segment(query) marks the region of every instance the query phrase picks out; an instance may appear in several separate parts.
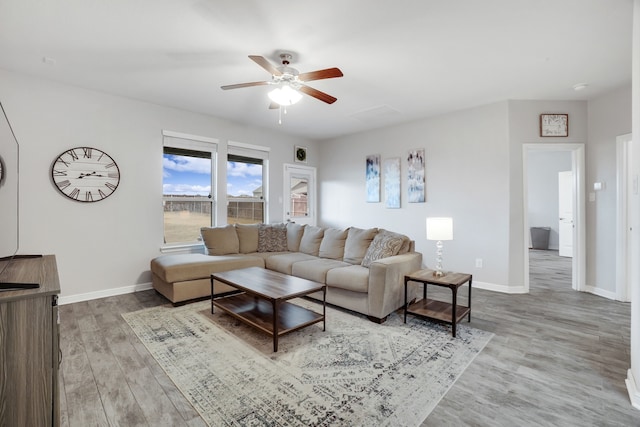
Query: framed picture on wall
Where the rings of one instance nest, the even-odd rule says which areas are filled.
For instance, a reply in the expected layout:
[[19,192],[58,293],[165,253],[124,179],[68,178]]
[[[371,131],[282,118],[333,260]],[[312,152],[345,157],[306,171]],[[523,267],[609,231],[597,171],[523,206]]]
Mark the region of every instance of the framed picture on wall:
[[407,155],[407,181],[408,203],[418,203],[425,202],[425,149],[416,149],[414,150],[410,150]]
[[540,137],[568,137],[568,114],[560,114],[554,113],[552,114],[540,114]]
[[380,202],[380,195],[381,191],[380,186],[380,155],[366,155],[366,202],[371,202],[373,203]]
[[401,177],[400,172],[400,157],[387,159],[384,162],[384,177],[385,199],[385,208],[400,208],[400,181]]

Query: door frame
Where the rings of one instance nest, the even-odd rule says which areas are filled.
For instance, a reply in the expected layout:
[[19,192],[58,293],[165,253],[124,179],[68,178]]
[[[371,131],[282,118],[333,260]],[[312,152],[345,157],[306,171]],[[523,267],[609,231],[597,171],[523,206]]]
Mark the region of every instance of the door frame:
[[616,300],[627,302],[631,302],[631,277],[629,269],[631,262],[631,252],[629,249],[630,240],[628,231],[630,227],[630,219],[628,215],[629,201],[631,194],[632,188],[629,184],[629,176],[631,172],[629,165],[629,161],[631,154],[632,133],[627,134],[616,136],[616,153],[617,157],[616,180],[616,193],[617,213],[616,236]]
[[[559,237],[558,244],[558,256],[573,257],[573,247],[571,246],[569,255],[565,252],[563,256],[563,251],[567,251],[563,247],[563,243],[568,241],[565,234],[568,231],[563,231],[563,217],[566,212],[561,209],[564,204],[561,196],[565,193],[561,184],[562,181],[563,185],[570,184],[571,186],[571,198],[573,195],[573,186],[571,180],[573,177],[573,171],[558,171],[558,189],[559,195],[558,206],[559,210],[558,215],[559,215],[558,232]],[[570,232],[572,237],[574,232],[573,228],[574,222],[573,218],[574,214],[573,210],[573,203],[571,203],[571,226],[572,230]],[[571,244],[573,244],[573,238],[571,238]]]
[[586,252],[585,247],[586,242],[585,197],[585,147],[583,143],[534,143],[530,144],[523,144],[523,233],[524,277],[524,292],[529,293],[530,286],[529,247],[529,240],[530,230],[528,212],[528,161],[529,153],[542,151],[547,152],[569,151],[571,155],[572,172],[574,177],[573,194],[574,218],[574,232],[573,239],[574,255],[572,259],[572,289],[579,291],[585,291]]
[[289,217],[287,213],[289,209],[290,182],[290,175],[296,171],[302,174],[310,176],[312,182],[309,183],[308,192],[308,204],[309,220],[304,222],[310,225],[317,226],[317,172],[315,167],[306,166],[295,164],[289,164],[285,163],[283,166],[283,217],[286,222],[290,221]]

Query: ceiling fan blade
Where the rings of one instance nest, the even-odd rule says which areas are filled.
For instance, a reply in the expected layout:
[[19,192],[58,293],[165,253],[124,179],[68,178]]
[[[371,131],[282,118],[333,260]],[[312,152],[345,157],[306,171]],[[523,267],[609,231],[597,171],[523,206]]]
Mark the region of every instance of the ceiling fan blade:
[[283,75],[281,74],[283,73],[279,70],[265,58],[261,56],[253,55],[249,55],[249,58],[259,65],[271,74],[277,76]]
[[225,90],[241,88],[248,87],[264,85],[267,85],[271,82],[264,81],[260,81],[262,82],[253,82],[237,84],[221,86],[221,89]]
[[324,79],[342,77],[343,75],[340,69],[336,68],[327,68],[329,69],[320,70],[304,73],[299,74],[298,78],[304,82],[317,80]]
[[316,89],[303,85],[298,90],[317,99],[326,103],[331,104],[335,102],[338,99]]
[[268,108],[271,109],[276,109],[280,108],[280,104],[279,104],[275,102],[271,102]]

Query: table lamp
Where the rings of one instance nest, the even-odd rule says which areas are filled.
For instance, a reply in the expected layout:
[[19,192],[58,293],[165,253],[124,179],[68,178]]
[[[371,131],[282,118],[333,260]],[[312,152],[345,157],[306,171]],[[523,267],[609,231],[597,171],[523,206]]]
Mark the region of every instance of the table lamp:
[[426,234],[427,240],[437,241],[436,246],[437,250],[436,267],[433,275],[440,278],[446,274],[442,270],[442,261],[443,245],[442,241],[449,240],[453,240],[453,231],[452,218],[444,217],[428,217],[426,220]]

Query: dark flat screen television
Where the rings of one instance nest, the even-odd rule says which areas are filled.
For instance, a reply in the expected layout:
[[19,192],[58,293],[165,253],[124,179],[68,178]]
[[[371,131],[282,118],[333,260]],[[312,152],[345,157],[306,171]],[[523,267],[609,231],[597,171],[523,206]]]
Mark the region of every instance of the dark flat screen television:
[[7,116],[4,106],[0,103],[0,291],[21,289],[38,287],[38,284],[28,283],[14,283],[6,275],[8,268],[18,255],[19,245],[19,145]]

